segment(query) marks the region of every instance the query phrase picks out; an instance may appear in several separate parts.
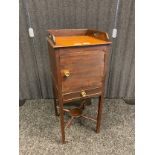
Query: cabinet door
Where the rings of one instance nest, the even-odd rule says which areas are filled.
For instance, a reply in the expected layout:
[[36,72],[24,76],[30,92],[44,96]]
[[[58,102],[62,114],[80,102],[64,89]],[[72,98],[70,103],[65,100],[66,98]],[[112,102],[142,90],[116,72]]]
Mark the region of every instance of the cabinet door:
[[94,88],[101,87],[102,87],[103,74],[104,70],[105,52],[104,50],[99,48],[99,49],[84,48],[78,49],[74,48],[76,49],[67,49],[60,52],[60,68],[62,80],[62,92],[64,93],[77,91]]

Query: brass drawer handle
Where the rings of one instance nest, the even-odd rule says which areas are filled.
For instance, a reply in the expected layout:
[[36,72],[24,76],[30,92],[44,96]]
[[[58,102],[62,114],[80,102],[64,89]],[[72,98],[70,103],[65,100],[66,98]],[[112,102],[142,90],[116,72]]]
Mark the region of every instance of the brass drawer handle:
[[64,70],[64,75],[65,77],[69,77],[70,75],[70,74],[69,70]]
[[86,97],[86,93],[83,89],[81,92],[81,96],[84,97]]

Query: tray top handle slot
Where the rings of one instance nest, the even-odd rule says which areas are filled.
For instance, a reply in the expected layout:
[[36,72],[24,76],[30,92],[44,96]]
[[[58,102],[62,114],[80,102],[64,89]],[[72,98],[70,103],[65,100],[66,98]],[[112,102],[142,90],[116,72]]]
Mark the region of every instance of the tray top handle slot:
[[54,45],[56,44],[56,40],[54,35],[53,34],[49,34],[48,36],[52,41]]

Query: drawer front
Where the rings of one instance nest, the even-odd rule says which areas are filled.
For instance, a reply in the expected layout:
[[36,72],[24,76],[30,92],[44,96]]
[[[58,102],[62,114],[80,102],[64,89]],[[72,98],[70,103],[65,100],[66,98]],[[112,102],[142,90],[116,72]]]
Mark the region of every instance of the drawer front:
[[75,92],[65,93],[63,95],[63,102],[67,102],[79,99],[83,99],[91,97],[93,97],[101,95],[102,91],[102,88],[93,88],[95,89],[83,90]]
[[68,92],[79,91],[85,89],[89,89],[99,87],[103,86],[102,85],[103,74],[104,68],[104,61],[105,53],[103,50],[99,50],[97,49],[95,50],[83,50],[85,51],[77,50],[63,52],[66,54],[61,53],[63,54],[60,55],[60,66],[62,81],[62,92]]

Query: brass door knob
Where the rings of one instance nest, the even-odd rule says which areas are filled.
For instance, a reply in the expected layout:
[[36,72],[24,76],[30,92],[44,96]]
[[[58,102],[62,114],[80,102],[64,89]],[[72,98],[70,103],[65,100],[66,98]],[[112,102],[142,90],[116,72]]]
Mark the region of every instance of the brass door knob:
[[70,75],[70,74],[69,70],[64,70],[64,75],[65,77],[69,77]]
[[86,97],[86,93],[83,89],[81,92],[81,96],[84,97]]

